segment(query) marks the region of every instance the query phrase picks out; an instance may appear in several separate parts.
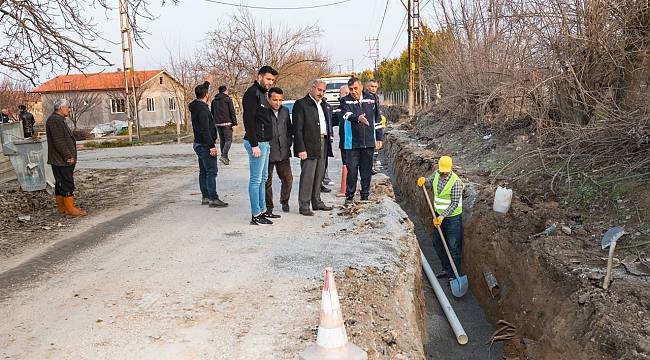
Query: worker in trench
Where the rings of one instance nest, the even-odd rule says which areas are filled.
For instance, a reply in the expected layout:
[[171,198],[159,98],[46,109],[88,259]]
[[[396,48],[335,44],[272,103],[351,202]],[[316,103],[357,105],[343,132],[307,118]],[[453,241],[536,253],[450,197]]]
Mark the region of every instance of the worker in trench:
[[[417,185],[431,191],[433,195],[433,207],[437,215],[433,225],[440,228],[447,242],[451,255],[459,271],[461,268],[461,264],[463,237],[463,225],[462,221],[463,203],[463,193],[464,185],[462,181],[459,177],[453,170],[452,158],[448,156],[442,156],[438,162],[438,168],[432,175],[427,178],[421,177],[417,180]],[[442,271],[435,275],[439,278],[447,277],[449,281],[455,278],[452,268],[438,232],[434,229],[433,234],[433,242],[434,248],[442,264]]]

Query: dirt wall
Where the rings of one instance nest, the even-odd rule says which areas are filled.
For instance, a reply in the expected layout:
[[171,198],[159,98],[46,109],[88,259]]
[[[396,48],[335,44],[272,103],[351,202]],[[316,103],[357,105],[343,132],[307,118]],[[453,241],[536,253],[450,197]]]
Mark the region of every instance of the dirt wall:
[[[517,326],[517,335],[506,345],[505,356],[510,359],[648,359],[649,344],[648,307],[647,282],[628,279],[631,283],[621,280],[608,292],[598,286],[602,278],[601,262],[588,234],[556,234],[546,237],[528,238],[543,230],[553,221],[562,221],[563,211],[557,203],[551,202],[528,204],[519,200],[516,193],[509,214],[501,215],[491,210],[495,185],[488,184],[485,178],[459,163],[455,165],[457,171],[476,194],[474,207],[466,205],[465,220],[465,236],[462,271],[468,275],[472,291],[492,321],[505,320]],[[431,175],[439,156],[444,154],[440,146],[431,143],[421,144],[396,126],[387,132],[384,153],[396,177],[395,186],[417,212],[423,223],[429,224],[431,216],[420,189],[415,185],[418,177]],[[494,274],[500,286],[500,291],[493,296],[488,289],[484,276],[486,272]]]

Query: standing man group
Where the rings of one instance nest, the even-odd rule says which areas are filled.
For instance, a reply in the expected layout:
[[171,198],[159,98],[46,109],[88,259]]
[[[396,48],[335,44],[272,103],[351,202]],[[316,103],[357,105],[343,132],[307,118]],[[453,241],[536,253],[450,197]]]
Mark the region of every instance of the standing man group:
[[299,213],[306,216],[313,216],[311,209],[316,210],[331,211],[332,207],[325,204],[321,198],[321,185],[325,172],[325,164],[328,156],[333,156],[331,146],[331,121],[332,111],[330,106],[323,98],[327,85],[321,80],[314,80],[308,94],[295,102],[292,113],[294,132],[294,154],[301,159],[301,168],[299,198]]
[[224,165],[228,165],[230,161],[228,156],[230,148],[232,144],[233,136],[233,127],[237,126],[236,114],[233,102],[228,93],[227,87],[223,85],[218,88],[218,93],[212,101],[211,106],[212,115],[216,124],[220,145],[221,156],[220,160]]
[[378,104],[374,98],[364,94],[363,87],[360,79],[353,77],[347,82],[350,94],[341,99],[341,117],[344,121],[344,148],[346,152],[346,159],[348,172],[346,182],[346,204],[352,203],[356,192],[357,178],[361,176],[361,201],[368,201],[369,197],[374,153],[376,149],[382,149],[383,131]]

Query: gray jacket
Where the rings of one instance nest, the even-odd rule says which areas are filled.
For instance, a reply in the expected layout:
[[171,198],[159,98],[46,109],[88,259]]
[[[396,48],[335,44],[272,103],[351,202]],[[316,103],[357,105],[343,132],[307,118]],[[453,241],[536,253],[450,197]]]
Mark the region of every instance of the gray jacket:
[[279,162],[290,158],[291,154],[291,148],[293,141],[293,133],[292,124],[288,109],[282,105],[278,112],[278,116],[276,117],[272,109],[267,110],[271,112],[271,117],[273,124],[273,137],[270,143],[270,155],[269,162]]

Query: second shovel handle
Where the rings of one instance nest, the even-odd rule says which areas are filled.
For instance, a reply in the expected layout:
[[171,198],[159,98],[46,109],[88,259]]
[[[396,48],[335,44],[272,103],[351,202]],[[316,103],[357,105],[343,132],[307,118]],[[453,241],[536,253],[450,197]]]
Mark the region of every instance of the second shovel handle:
[[607,290],[608,289],[612,279],[612,275],[613,257],[616,245],[616,242],[612,242],[610,245],[609,254],[608,259],[606,276],[605,276],[603,284],[603,289]]

